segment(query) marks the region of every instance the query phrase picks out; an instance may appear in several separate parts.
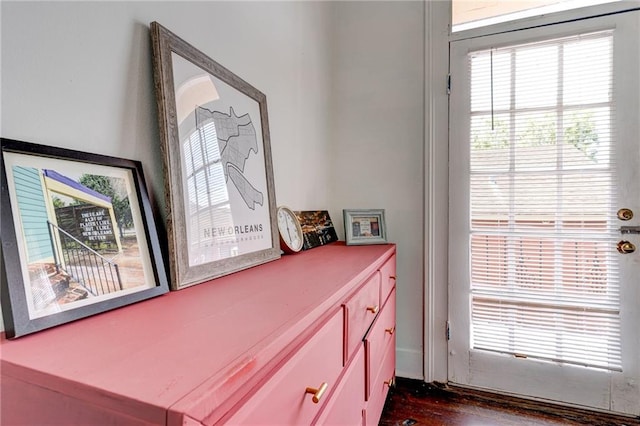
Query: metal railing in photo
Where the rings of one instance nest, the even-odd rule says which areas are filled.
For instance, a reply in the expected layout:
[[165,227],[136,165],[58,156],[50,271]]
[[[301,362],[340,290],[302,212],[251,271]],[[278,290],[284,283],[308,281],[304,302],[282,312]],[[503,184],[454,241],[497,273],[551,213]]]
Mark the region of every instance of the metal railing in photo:
[[70,276],[92,295],[96,296],[115,292],[123,289],[118,265],[103,256],[58,226],[48,221],[50,235],[57,272],[61,270]]

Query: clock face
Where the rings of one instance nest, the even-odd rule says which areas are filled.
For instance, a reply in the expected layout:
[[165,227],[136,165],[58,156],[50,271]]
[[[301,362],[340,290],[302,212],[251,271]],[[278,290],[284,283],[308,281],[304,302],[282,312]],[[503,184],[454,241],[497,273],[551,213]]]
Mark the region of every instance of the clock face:
[[288,252],[297,252],[301,250],[303,245],[303,234],[299,222],[292,211],[285,207],[279,207],[277,214],[277,219],[281,242],[285,245],[280,248]]

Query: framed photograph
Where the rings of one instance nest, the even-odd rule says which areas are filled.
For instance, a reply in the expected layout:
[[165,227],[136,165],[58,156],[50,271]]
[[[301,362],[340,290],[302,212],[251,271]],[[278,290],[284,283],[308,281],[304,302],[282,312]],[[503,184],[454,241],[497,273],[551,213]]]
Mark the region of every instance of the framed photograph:
[[382,244],[387,242],[384,213],[384,209],[377,209],[359,210],[345,209],[343,210],[346,244],[349,245]]
[[304,240],[303,246],[303,250],[306,250],[327,244],[338,240],[337,234],[329,214],[327,210],[318,210],[316,211],[296,211],[295,213],[302,228]]
[[280,252],[266,98],[264,94],[156,22],[151,24],[154,61],[154,72],[159,114],[166,185],[171,281],[172,288],[176,290],[279,258]]
[[2,257],[5,274],[2,278],[1,301],[7,338],[20,336],[160,295],[169,291],[157,233],[142,173],[142,168],[139,162],[6,139],[1,139],[1,219]]

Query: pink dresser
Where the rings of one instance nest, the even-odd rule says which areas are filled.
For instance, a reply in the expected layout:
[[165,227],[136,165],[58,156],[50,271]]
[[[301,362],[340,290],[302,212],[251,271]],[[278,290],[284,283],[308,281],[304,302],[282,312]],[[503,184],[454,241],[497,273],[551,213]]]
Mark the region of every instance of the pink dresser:
[[11,341],[0,340],[0,424],[131,425],[161,424],[174,425],[207,425],[226,424],[267,425],[306,424],[350,425],[377,424],[395,373],[395,245],[348,246],[338,243],[310,250],[176,292]]

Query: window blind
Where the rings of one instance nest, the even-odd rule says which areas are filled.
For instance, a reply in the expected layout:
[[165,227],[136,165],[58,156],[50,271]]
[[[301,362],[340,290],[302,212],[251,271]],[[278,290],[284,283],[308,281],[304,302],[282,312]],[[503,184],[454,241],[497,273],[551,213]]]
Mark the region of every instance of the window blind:
[[616,245],[618,235],[614,218],[617,204],[615,182],[615,133],[612,126],[615,110],[612,95],[612,32],[604,31],[548,41],[473,52],[468,57],[471,78],[470,121],[470,229],[472,328],[472,348],[526,357],[615,370],[621,369],[618,271]]

